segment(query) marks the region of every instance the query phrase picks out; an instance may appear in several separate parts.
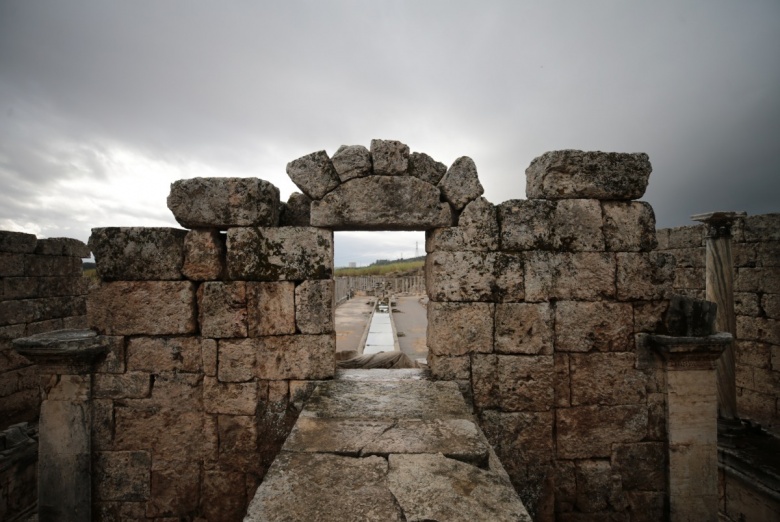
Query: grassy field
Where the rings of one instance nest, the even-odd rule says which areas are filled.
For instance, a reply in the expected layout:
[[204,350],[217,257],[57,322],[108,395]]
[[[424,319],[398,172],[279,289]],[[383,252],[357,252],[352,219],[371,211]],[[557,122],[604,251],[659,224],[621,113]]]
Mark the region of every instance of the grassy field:
[[383,276],[410,272],[423,269],[424,264],[424,260],[415,259],[413,260],[400,260],[389,263],[375,264],[366,267],[352,268],[335,268],[335,277],[350,276]]

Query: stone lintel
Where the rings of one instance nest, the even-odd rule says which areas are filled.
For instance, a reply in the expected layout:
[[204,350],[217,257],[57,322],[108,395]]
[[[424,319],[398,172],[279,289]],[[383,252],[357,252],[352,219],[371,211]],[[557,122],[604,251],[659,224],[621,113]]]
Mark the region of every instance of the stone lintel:
[[35,363],[46,367],[43,371],[60,374],[82,374],[89,373],[94,363],[107,352],[109,344],[108,339],[92,330],[58,330],[13,340],[12,344],[17,352]]
[[725,349],[732,341],[732,334],[721,332],[710,336],[694,337],[680,337],[661,335],[648,335],[647,340],[652,348],[662,356],[669,370],[703,370],[715,368],[715,363]]

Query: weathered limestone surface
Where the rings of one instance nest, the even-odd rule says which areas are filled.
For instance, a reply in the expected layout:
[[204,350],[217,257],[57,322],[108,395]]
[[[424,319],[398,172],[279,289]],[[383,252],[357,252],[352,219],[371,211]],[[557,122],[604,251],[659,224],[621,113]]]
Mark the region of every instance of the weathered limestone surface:
[[433,301],[448,302],[513,302],[522,300],[525,292],[522,268],[524,259],[521,255],[486,252],[459,252],[437,251],[426,256],[426,288],[429,296]]
[[449,206],[440,202],[438,188],[417,178],[406,176],[370,176],[354,179],[341,185],[318,201],[312,202],[311,213],[311,225],[330,228],[334,230],[415,230],[449,226],[453,223]]
[[299,192],[292,192],[280,213],[280,226],[310,226],[310,216],[311,198]]
[[602,230],[602,210],[598,201],[591,199],[568,199],[559,201],[551,200],[512,200],[502,203],[498,208],[501,225],[501,248],[506,250],[596,251],[604,251],[604,236]]
[[0,251],[7,253],[33,253],[36,247],[37,239],[35,235],[20,232],[0,231]]
[[90,249],[80,240],[69,238],[46,238],[37,240],[34,253],[40,255],[77,257],[82,258],[90,257]]
[[325,150],[309,154],[288,163],[286,170],[290,178],[303,193],[314,200],[318,200],[339,185],[339,176]]
[[121,227],[94,228],[88,244],[95,256],[98,274],[104,281],[157,280],[175,280],[182,279],[182,267],[184,260],[184,241],[188,231],[171,228]]
[[445,303],[429,302],[427,307],[428,319],[427,335],[429,352],[434,355],[458,356],[476,352],[483,353],[490,353],[493,349],[493,315],[494,305],[487,303]]
[[555,334],[556,350],[564,352],[587,352],[592,350],[610,352],[620,352],[633,351],[633,313],[631,305],[627,303],[560,301],[556,304],[555,313]]
[[496,305],[495,320],[495,349],[496,353],[533,355],[540,354],[553,354],[553,313],[548,303],[504,303]]
[[525,267],[525,300],[533,302],[539,302],[551,299],[572,299],[590,301],[615,298],[615,277],[616,265],[614,255],[600,252],[567,253],[547,252],[533,252],[528,255]]
[[193,178],[175,181],[172,185],[167,203],[176,220],[185,228],[226,228],[236,226],[277,226],[280,206],[278,188],[269,182],[256,178]]
[[435,160],[425,153],[412,152],[409,158],[408,167],[408,174],[434,185],[438,184],[447,171],[447,167],[442,163]]
[[407,145],[395,140],[386,140],[372,139],[370,147],[370,151],[373,164],[373,171],[375,175],[397,176],[406,174],[408,169],[409,149]]
[[368,149],[361,145],[355,145],[349,146],[343,145],[337,150],[332,159],[332,163],[342,183],[354,178],[366,176],[372,174],[372,159],[371,154]]
[[652,208],[648,203],[639,202],[604,201],[602,205],[604,216],[604,232],[607,251],[649,251],[655,249],[657,245],[655,229],[655,216]]
[[483,197],[480,197],[466,205],[458,219],[458,226],[454,227],[440,228],[426,231],[426,252],[430,253],[438,251],[493,251],[498,249],[498,225],[496,208]]
[[212,338],[230,338],[247,336],[247,307],[246,282],[206,282],[200,285],[197,290],[199,322],[202,336]]
[[247,381],[254,377],[264,380],[307,379],[323,379],[331,377],[335,370],[335,337],[331,335],[292,335],[239,339],[229,339],[219,340],[219,355],[220,380],[227,382],[238,382]]
[[333,235],[331,231],[312,227],[283,227],[281,228],[232,228],[227,231],[227,256],[228,272],[231,279],[263,281],[321,279],[331,278],[333,266]]
[[212,229],[196,229],[188,232],[184,239],[184,261],[181,271],[185,278],[195,281],[221,280],[226,270],[226,252],[225,237],[216,230]]
[[551,199],[580,198],[590,198],[606,200],[625,200],[638,199],[644,194],[652,168],[647,155],[643,153],[628,154],[622,153],[585,152],[574,149],[548,152],[534,159],[526,170],[526,194],[528,198]]
[[270,335],[287,335],[295,333],[295,288],[293,282],[247,282],[248,332],[250,337],[256,337]]
[[[407,379],[364,370],[344,375],[347,380],[324,381],[315,389],[284,446],[255,495],[245,520],[252,521],[284,519],[351,520],[530,520],[484,436],[472,419],[455,383],[431,382],[419,379],[419,372]],[[303,503],[296,493],[300,488],[308,494]]]
[[[479,520],[514,521],[531,520],[524,506],[502,478],[495,474],[440,455],[430,454],[415,455],[390,455],[389,460],[390,470],[388,476],[389,487],[408,520]],[[469,491],[466,495],[461,489],[465,483]]]
[[197,329],[195,297],[195,287],[191,282],[159,281],[104,282],[88,296],[88,319],[90,327],[104,334],[111,335],[162,335],[195,333]]
[[310,280],[302,283],[295,288],[295,321],[298,331],[303,334],[321,334],[334,332],[334,284],[332,280]]
[[467,204],[483,194],[484,190],[479,180],[476,167],[472,159],[464,156],[457,159],[449,169],[439,183],[440,191],[453,208],[457,210],[463,209]]

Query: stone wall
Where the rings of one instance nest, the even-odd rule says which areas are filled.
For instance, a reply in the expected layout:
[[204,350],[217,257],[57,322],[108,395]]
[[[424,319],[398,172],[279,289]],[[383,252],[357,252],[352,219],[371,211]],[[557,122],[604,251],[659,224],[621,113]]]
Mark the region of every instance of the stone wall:
[[[780,214],[768,214],[740,218],[732,228],[732,254],[734,262],[734,288],[736,323],[735,353],[738,413],[740,418],[753,420],[775,434],[780,434]],[[701,298],[705,297],[705,225],[694,225],[658,231],[659,250],[673,254],[677,261],[674,286],[675,292]]]
[[495,207],[480,199],[467,205],[459,217],[458,227],[427,232],[429,313],[428,332],[429,361],[435,377],[469,383],[482,426],[535,520],[626,520],[663,520],[666,502],[664,402],[662,374],[635,343],[635,333],[658,331],[671,291],[675,263],[671,255],[652,251],[656,245],[653,210],[647,203],[632,201],[643,195],[651,168],[646,155],[589,153],[562,151],[548,153],[534,160],[526,171],[528,200],[510,200]]
[[15,232],[0,231],[0,430],[19,422],[37,420],[40,402],[37,369],[28,360],[14,352],[10,345],[13,339],[53,330],[86,327],[86,296],[89,280],[82,277],[82,258],[89,257],[90,253],[86,246],[78,240],[63,238],[37,239],[35,235]]
[[634,342],[637,332],[664,332],[661,319],[668,305],[675,268],[673,255],[656,252],[654,215],[650,205],[635,200],[644,194],[651,168],[646,154],[550,152],[534,160],[526,172],[528,200],[511,200],[496,206],[484,199],[473,160],[462,156],[449,168],[397,141],[373,140],[370,147],[344,146],[331,158],[322,150],[289,162],[287,172],[301,190],[282,205],[274,186],[257,179],[215,178],[182,180],[173,184],[167,204],[180,224],[190,230],[134,228],[94,229],[90,242],[103,283],[89,299],[90,326],[111,338],[114,347],[94,378],[94,501],[97,520],[187,518],[238,520],[294,421],[301,401],[318,381],[334,376],[332,245],[334,230],[426,230],[429,364],[434,378],[456,381],[472,400],[484,429],[535,520],[659,520],[666,516],[665,383],[654,357]]

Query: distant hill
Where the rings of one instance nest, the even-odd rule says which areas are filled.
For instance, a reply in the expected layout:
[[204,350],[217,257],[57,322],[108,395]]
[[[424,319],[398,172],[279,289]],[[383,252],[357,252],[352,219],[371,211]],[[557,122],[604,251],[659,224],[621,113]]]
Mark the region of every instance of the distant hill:
[[409,259],[385,260],[378,260],[366,267],[352,268],[336,268],[334,272],[335,277],[348,276],[367,276],[371,275],[384,276],[391,276],[414,275],[422,271],[425,261],[425,255]]

